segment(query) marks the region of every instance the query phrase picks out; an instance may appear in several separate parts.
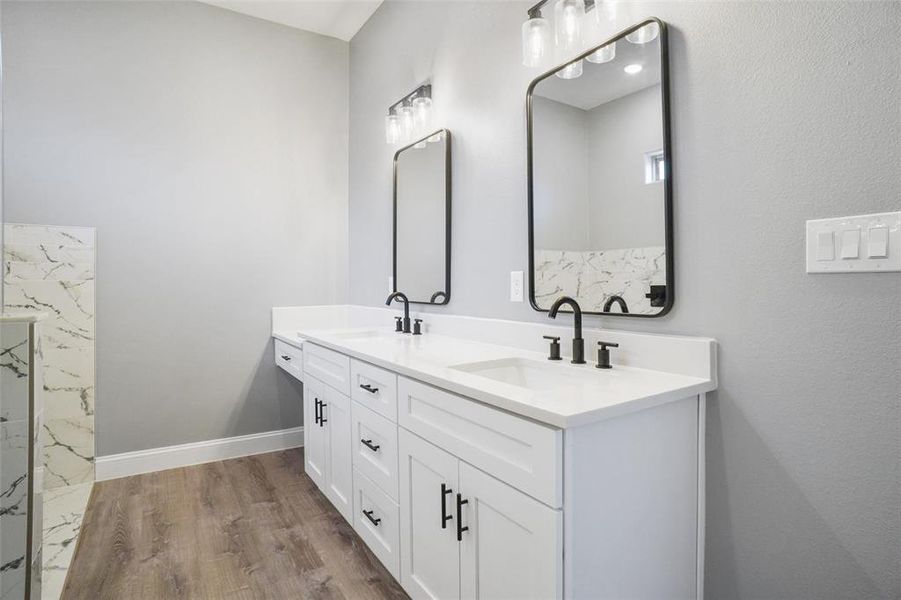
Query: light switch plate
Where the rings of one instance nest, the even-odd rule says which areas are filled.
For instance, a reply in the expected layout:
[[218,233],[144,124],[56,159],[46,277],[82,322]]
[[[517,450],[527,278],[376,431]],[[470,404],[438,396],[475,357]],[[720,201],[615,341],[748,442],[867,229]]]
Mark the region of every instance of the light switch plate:
[[[806,221],[806,273],[901,272],[901,211]],[[833,245],[831,254],[828,247],[830,240]]]
[[388,287],[387,291],[389,295],[393,293],[394,291],[394,277],[389,275],[388,280]]
[[512,271],[510,274],[510,302],[523,302],[524,296],[523,271]]

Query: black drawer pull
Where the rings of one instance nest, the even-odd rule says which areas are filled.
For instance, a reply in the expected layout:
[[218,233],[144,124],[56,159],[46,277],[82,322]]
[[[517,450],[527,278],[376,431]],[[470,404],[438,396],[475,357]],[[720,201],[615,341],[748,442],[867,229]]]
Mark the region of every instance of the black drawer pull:
[[324,416],[324,409],[327,404],[323,401],[319,401],[319,426],[322,427],[328,421]]
[[364,515],[374,526],[379,526],[381,519],[379,518],[375,518],[372,516],[374,512],[373,510],[363,510]]
[[369,384],[361,384],[359,387],[372,394],[378,393],[378,388],[374,388]]
[[456,496],[457,528],[457,542],[462,541],[462,536],[463,532],[468,531],[470,527],[466,526],[462,526],[462,507],[464,504],[468,504],[468,500],[462,498],[461,494],[457,493]]
[[367,447],[374,452],[378,451],[381,445],[373,444],[371,439],[361,439],[361,443],[365,445]]
[[441,514],[442,518],[441,525],[442,530],[447,528],[447,522],[453,518],[452,515],[447,515],[446,499],[447,495],[452,494],[452,489],[448,488],[446,484],[442,483],[441,486]]
[[291,359],[291,357],[287,355],[281,355],[281,358],[286,361],[290,361]]
[[317,398],[315,398],[315,408],[314,412],[315,418],[314,422],[318,425],[321,418],[320,414],[321,404],[320,400]]

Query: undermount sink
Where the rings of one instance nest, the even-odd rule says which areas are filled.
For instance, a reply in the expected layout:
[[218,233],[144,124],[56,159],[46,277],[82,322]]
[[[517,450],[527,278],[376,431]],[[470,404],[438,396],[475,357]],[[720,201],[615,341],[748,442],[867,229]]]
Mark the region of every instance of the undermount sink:
[[598,374],[587,372],[557,363],[547,363],[521,358],[505,358],[500,359],[455,365],[451,368],[510,385],[532,390],[550,390],[580,385],[596,378]]

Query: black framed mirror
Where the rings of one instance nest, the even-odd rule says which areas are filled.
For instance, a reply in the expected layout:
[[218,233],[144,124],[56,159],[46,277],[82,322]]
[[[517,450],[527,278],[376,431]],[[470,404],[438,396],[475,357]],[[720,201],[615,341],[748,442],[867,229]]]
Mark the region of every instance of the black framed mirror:
[[412,303],[442,305],[450,301],[451,289],[450,272],[451,238],[451,135],[448,129],[440,129],[400,149],[395,154],[393,164],[393,272],[394,291],[402,291]]
[[672,174],[666,23],[651,17],[586,52],[573,61],[541,75],[530,84],[527,94],[529,259],[529,298],[534,310],[547,311],[560,295],[575,297],[584,313],[639,317],[658,317],[668,313],[674,303]]

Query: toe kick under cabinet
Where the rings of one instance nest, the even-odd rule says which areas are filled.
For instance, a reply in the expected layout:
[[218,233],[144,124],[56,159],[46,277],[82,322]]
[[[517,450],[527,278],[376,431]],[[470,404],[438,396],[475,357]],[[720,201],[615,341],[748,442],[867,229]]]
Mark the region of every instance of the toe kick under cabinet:
[[704,398],[696,396],[570,429],[559,429],[456,395],[309,342],[303,347],[305,471],[413,599],[672,599],[701,597],[699,500],[703,472],[699,469],[699,412]]

